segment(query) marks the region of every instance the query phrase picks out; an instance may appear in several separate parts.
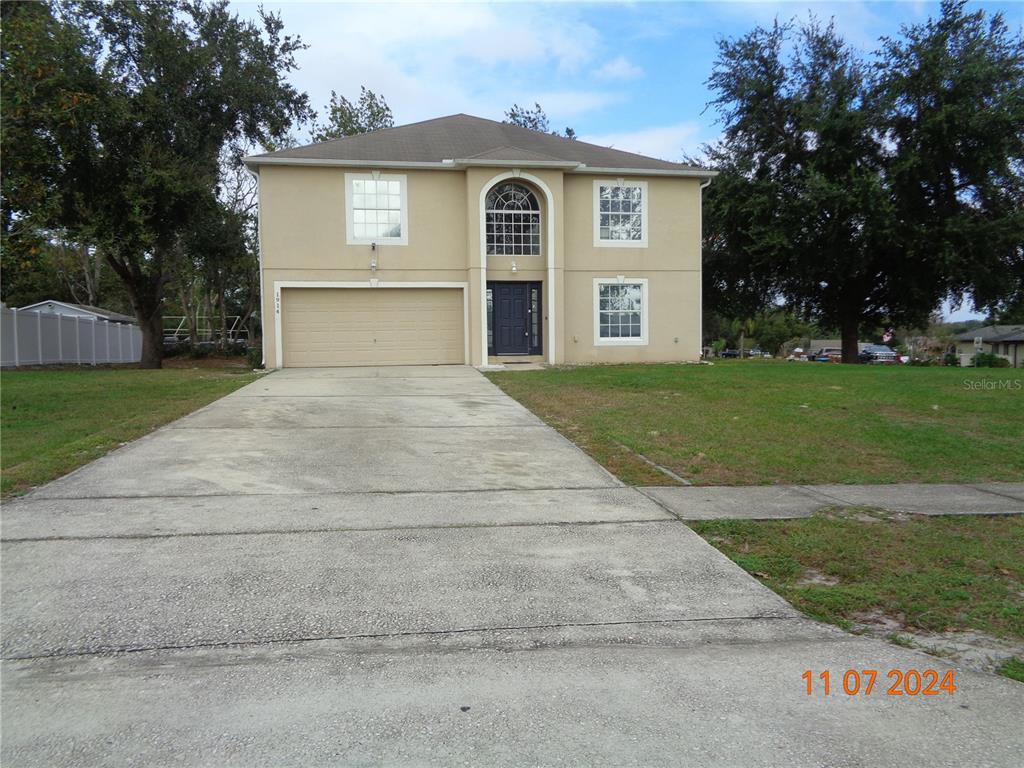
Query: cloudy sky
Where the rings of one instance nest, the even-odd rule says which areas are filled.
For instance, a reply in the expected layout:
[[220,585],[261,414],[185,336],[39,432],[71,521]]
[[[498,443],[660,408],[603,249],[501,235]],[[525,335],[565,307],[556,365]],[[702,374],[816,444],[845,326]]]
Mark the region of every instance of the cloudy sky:
[[[322,113],[332,89],[353,99],[362,84],[385,96],[399,124],[462,112],[499,120],[510,105],[541,103],[555,128],[572,127],[583,140],[676,161],[718,135],[715,114],[704,110],[709,97],[705,84],[716,55],[716,40],[740,36],[756,24],[815,15],[823,19],[833,18],[846,39],[866,52],[875,49],[879,36],[898,34],[901,25],[921,22],[938,12],[938,2],[819,2],[774,0],[755,2],[717,2],[547,3],[365,2],[353,3],[265,0],[264,7],[281,13],[287,33],[300,35],[310,47],[297,56],[301,69],[291,77]],[[972,3],[990,12],[1001,11],[1014,28],[1024,24],[1024,3],[1011,1]],[[255,16],[257,4],[239,2],[234,5],[243,16]]]
[[[704,110],[709,97],[705,84],[713,63],[718,38],[740,36],[756,24],[769,24],[775,19],[806,18],[809,13],[834,20],[846,39],[868,52],[874,48],[880,35],[897,35],[902,24],[921,22],[938,10],[938,2],[816,2],[798,1],[726,2],[538,3],[372,2],[346,3],[267,0],[263,6],[281,13],[287,32],[300,35],[310,47],[299,55],[300,68],[292,80],[310,95],[317,110],[322,110],[332,89],[352,98],[362,85],[385,95],[399,124],[460,112],[499,120],[510,105],[541,103],[556,128],[571,126],[585,140],[673,160],[718,135],[714,113]],[[974,3],[992,12],[1001,10],[1014,27],[1024,23],[1024,2]],[[256,15],[256,3],[235,3],[242,15]]]

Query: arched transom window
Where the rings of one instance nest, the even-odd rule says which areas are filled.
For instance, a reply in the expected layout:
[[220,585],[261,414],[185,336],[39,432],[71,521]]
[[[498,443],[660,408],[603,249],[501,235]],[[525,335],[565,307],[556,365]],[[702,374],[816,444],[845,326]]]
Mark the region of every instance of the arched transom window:
[[525,186],[515,183],[503,183],[495,186],[486,197],[485,210],[486,246],[488,255],[541,255],[541,219],[539,203],[534,193]]

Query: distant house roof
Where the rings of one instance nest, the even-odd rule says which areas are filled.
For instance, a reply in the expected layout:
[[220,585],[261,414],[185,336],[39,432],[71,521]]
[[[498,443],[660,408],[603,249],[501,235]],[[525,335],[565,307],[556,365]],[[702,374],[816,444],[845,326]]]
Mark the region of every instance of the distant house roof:
[[251,166],[282,164],[456,169],[475,165],[561,168],[567,171],[585,173],[633,173],[710,178],[716,173],[697,166],[667,161],[464,114],[459,114],[248,157],[244,160]]
[[132,324],[136,323],[136,318],[99,307],[52,300],[46,300],[19,308],[19,311],[42,311],[60,314],[62,309],[70,310],[64,314],[86,314],[111,322]]
[[1024,325],[993,325],[971,329],[955,335],[954,339],[961,341],[971,341],[980,337],[983,343],[1020,341],[1024,341]]

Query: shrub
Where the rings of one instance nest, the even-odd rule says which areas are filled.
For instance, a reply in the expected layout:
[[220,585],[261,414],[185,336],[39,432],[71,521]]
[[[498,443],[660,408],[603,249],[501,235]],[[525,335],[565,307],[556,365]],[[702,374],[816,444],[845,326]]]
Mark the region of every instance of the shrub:
[[262,348],[253,346],[246,349],[246,355],[248,363],[253,369],[259,369],[263,367],[262,356]]
[[995,354],[989,353],[977,353],[972,360],[975,367],[1006,368],[1010,367],[1009,361]]
[[959,356],[954,353],[950,352],[945,354],[943,358],[943,362],[945,366],[959,367]]

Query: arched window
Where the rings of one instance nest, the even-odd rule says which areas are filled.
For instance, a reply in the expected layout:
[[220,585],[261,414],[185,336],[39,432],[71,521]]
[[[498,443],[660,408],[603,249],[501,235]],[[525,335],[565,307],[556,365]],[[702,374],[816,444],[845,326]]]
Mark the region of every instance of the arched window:
[[541,255],[541,244],[540,207],[535,194],[525,186],[514,183],[501,183],[492,188],[486,198],[485,210],[486,244],[488,255]]

